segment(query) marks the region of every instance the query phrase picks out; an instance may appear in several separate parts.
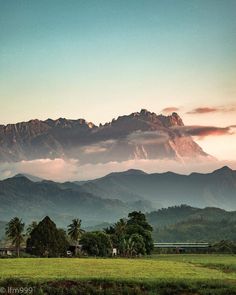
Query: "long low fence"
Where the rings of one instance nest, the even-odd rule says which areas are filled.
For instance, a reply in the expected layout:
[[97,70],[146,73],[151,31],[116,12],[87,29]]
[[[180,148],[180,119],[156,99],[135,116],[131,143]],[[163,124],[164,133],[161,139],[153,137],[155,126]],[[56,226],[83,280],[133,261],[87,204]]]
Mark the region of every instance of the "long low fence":
[[210,246],[210,244],[208,243],[159,243],[155,242],[154,244],[154,248],[183,248],[181,249],[190,248],[209,248]]

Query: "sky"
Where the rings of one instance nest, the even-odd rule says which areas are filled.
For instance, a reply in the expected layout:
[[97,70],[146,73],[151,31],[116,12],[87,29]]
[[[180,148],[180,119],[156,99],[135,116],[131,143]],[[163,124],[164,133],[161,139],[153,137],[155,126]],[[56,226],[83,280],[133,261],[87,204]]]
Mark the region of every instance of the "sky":
[[[84,118],[97,124],[106,122],[117,116],[131,113],[144,108],[154,112],[167,114],[174,110],[178,111],[186,125],[207,125],[219,127],[228,127],[236,124],[236,0],[230,0],[112,0],[42,0],[38,1],[20,0],[0,1],[0,124],[14,123],[35,118],[41,119],[65,117],[71,119]],[[226,134],[217,134],[195,139],[207,152],[221,160],[235,160],[236,144],[236,136],[232,127]]]

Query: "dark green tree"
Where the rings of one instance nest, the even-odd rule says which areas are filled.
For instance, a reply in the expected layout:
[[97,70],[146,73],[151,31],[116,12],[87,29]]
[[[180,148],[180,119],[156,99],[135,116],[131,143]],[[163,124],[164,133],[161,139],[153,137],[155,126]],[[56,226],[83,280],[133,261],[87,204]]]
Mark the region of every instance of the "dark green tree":
[[82,250],[86,252],[89,255],[93,256],[97,256],[99,255],[99,251],[97,235],[95,233],[91,232],[87,232],[83,234],[80,240],[80,244],[82,245]]
[[80,244],[82,245],[82,250],[86,252],[88,255],[95,256],[99,256],[103,257],[111,255],[112,247],[112,243],[109,235],[103,232],[88,232],[83,234],[80,240]]
[[128,218],[127,225],[129,226],[136,225],[134,226],[138,225],[144,229],[150,231],[154,230],[153,229],[151,225],[148,222],[146,218],[145,214],[144,214],[140,211],[134,211],[128,214]]
[[111,255],[112,251],[112,242],[110,238],[106,233],[102,232],[97,232],[96,234],[98,242],[99,256],[106,257]]
[[31,233],[36,226],[37,226],[37,222],[35,221],[31,221],[33,222],[29,225],[28,226],[26,230],[26,235],[29,236],[31,235]]
[[128,222],[124,219],[120,219],[119,221],[112,226],[108,227],[109,228],[104,229],[105,233],[109,234],[112,241],[112,243],[114,247],[119,249],[119,248],[123,241],[126,235],[127,223]]
[[225,240],[223,240],[217,243],[213,244],[211,250],[214,252],[220,253],[235,254],[236,252],[236,244],[231,241]]
[[153,249],[153,243],[152,234],[151,234],[153,229],[151,225],[147,222],[145,214],[144,213],[135,211],[128,214],[128,218],[129,218],[127,222],[126,233],[129,237],[134,234],[138,234],[138,235],[142,236],[145,246],[146,254],[150,254]]
[[27,241],[27,252],[37,256],[52,257],[57,257],[65,255],[67,249],[69,244],[66,238],[65,231],[59,230],[54,223],[47,215],[32,231],[30,236]]
[[131,256],[134,253],[136,255],[140,254],[144,255],[146,254],[146,250],[144,240],[142,236],[138,234],[132,234],[130,237],[130,238],[132,242],[132,251]]
[[130,257],[134,256],[135,255],[140,255],[140,254],[144,255],[146,254],[146,250],[144,241],[142,236],[138,234],[132,234],[132,235],[121,241],[119,249],[120,253],[121,256]]
[[13,245],[14,245],[16,249],[17,254],[18,258],[20,254],[20,248],[21,244],[24,240],[24,238],[23,233],[25,224],[22,221],[22,220],[17,217],[15,217],[10,220],[10,221],[6,226],[5,232],[8,238],[11,240],[12,244]]
[[124,218],[120,219],[117,223],[116,222],[114,226],[115,232],[118,236],[124,236],[126,232],[127,225],[127,221]]

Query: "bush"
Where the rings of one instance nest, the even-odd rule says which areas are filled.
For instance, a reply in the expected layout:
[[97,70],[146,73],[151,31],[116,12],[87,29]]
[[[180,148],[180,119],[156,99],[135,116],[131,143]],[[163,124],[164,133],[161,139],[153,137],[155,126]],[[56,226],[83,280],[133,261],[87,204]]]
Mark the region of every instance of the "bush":
[[112,251],[112,245],[110,237],[106,233],[100,232],[88,232],[83,234],[81,238],[80,243],[82,246],[82,251],[85,251],[88,255],[95,256],[110,256]]

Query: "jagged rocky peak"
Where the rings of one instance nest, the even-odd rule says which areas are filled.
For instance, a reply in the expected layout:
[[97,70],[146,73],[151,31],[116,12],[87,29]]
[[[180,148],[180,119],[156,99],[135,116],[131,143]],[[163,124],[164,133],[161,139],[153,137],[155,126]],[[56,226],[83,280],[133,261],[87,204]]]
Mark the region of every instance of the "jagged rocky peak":
[[141,108],[140,115],[142,115],[146,116],[147,114],[147,116],[155,113],[152,113],[146,109],[142,109]]
[[92,122],[88,122],[87,124],[90,129],[94,128],[95,127],[97,126],[93,123]]
[[184,126],[184,124],[182,120],[179,115],[175,112],[174,111],[170,117],[170,120],[174,126],[175,125]]
[[81,127],[85,127],[90,129],[98,127],[96,125],[91,122],[87,122],[86,120],[82,118],[78,119],[73,119],[59,118],[55,120],[49,119],[45,120],[47,121],[42,121],[44,122],[49,126],[52,128],[56,127],[59,128],[64,128]]
[[141,109],[141,111],[139,112],[135,112],[129,115],[121,116],[118,117],[117,120],[112,119],[112,124],[114,124],[118,121],[122,121],[130,119],[139,121],[148,122],[158,126],[167,127],[167,128],[173,126],[184,126],[184,124],[182,120],[179,115],[175,112],[171,113],[173,114],[168,116],[161,115],[163,114],[157,115],[156,113],[148,111],[147,109]]
[[172,115],[166,116],[162,115],[162,114],[158,116],[158,117],[162,123],[165,127],[178,126],[184,126],[184,124],[180,116],[175,112],[173,112]]
[[[30,123],[36,125],[41,123],[41,121],[37,119],[32,119],[28,122]],[[23,122],[25,125],[27,122]],[[22,123],[17,123],[20,124]]]

